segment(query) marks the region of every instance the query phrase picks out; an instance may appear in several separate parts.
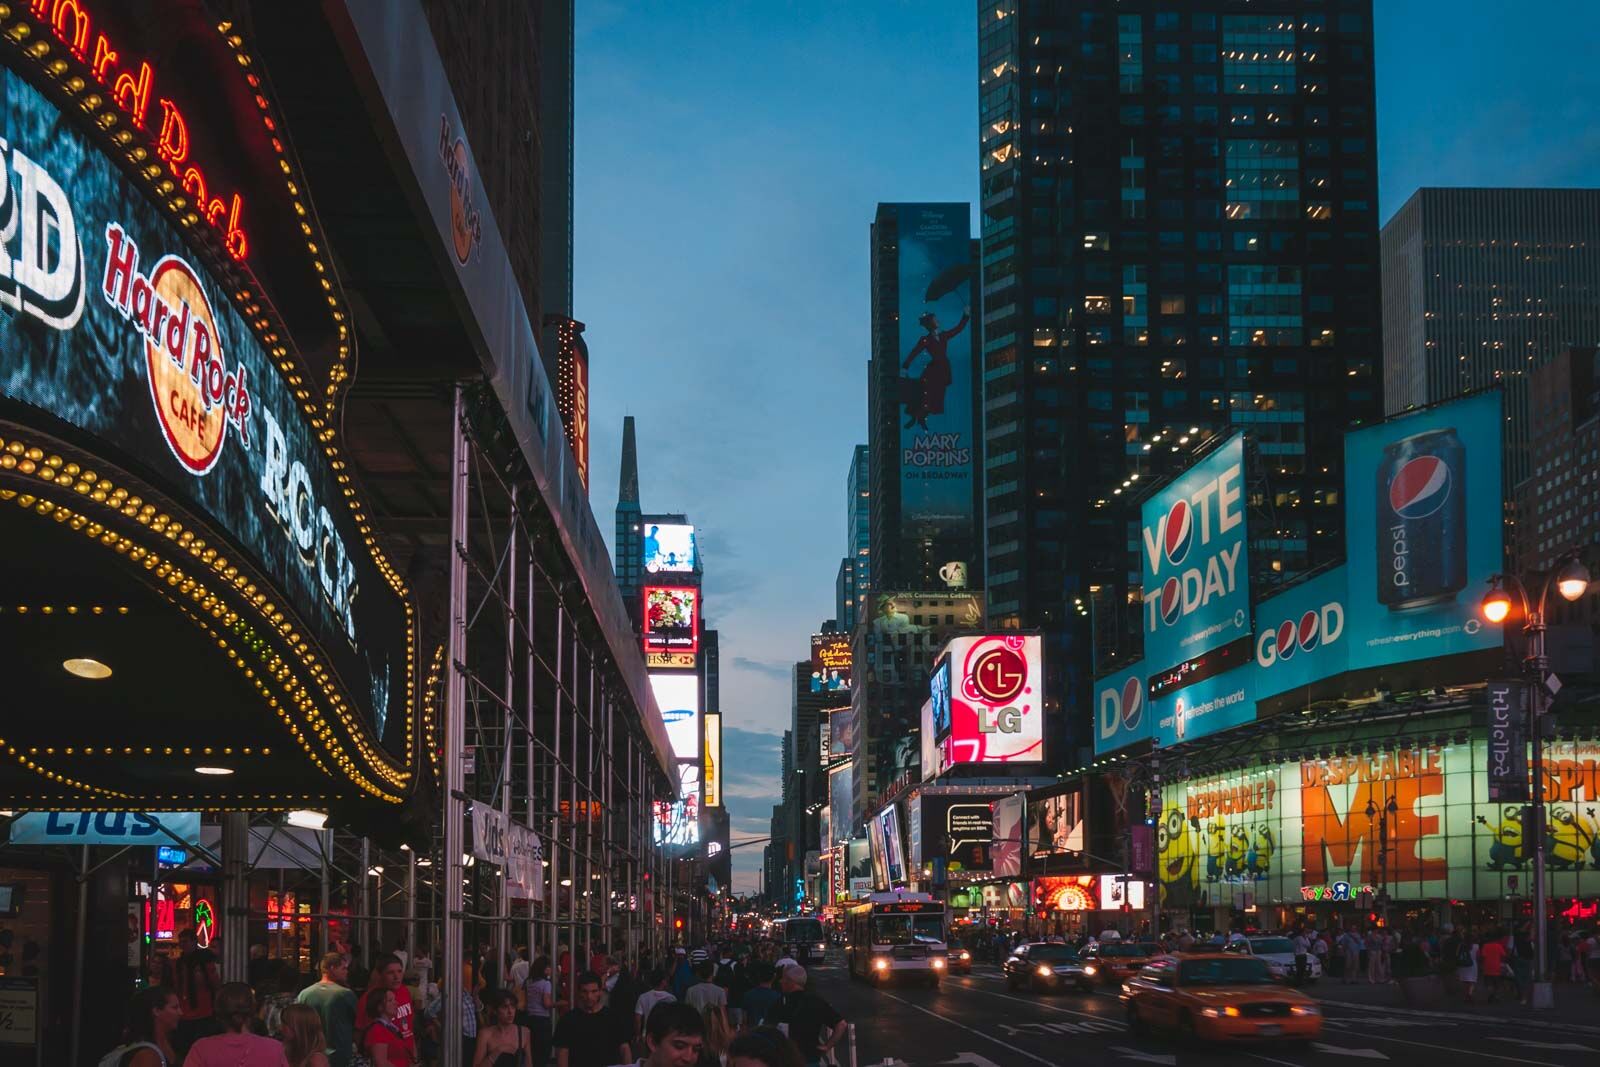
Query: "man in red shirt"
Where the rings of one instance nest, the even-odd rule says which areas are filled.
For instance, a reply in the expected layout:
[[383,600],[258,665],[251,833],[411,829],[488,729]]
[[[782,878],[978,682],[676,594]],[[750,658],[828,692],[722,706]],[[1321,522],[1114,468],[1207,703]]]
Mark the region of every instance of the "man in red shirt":
[[1482,980],[1489,993],[1488,1002],[1496,1002],[1499,989],[1504,980],[1506,949],[1504,938],[1497,931],[1479,947],[1479,958]]
[[[368,989],[387,988],[393,991],[397,1001],[396,1014],[391,1021],[414,1060],[416,1055],[413,1004],[409,991],[403,983],[404,969],[397,957],[388,955],[378,958]],[[360,1000],[356,1023],[357,1034],[362,1033],[372,1022],[367,1013],[368,997],[364,996]]]

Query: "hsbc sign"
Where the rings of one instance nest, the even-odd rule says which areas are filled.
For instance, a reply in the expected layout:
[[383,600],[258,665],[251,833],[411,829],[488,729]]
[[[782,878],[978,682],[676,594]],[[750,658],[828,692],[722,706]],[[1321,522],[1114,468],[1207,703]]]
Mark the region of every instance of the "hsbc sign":
[[1244,502],[1244,438],[1237,435],[1143,504],[1142,543],[1146,661],[1159,671],[1250,633]]

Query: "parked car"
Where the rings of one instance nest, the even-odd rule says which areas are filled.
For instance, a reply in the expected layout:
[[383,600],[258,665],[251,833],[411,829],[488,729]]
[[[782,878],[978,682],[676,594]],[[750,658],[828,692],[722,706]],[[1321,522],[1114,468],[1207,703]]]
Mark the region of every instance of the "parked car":
[[1153,943],[1110,941],[1103,940],[1087,949],[1082,955],[1085,972],[1095,983],[1116,988],[1126,979],[1138,973],[1150,959],[1162,954],[1160,947]]
[[[1292,939],[1281,936],[1260,936],[1232,942],[1224,949],[1225,953],[1252,956],[1266,963],[1271,974],[1277,979],[1292,980],[1295,976],[1295,953]],[[1315,955],[1307,952],[1307,981],[1316,981],[1322,977],[1322,966]]]
[[1019,944],[1002,966],[1008,988],[1041,991],[1072,989],[1082,992],[1091,992],[1093,980],[1086,972],[1077,950],[1069,945],[1045,942],[1032,942]]
[[1286,987],[1272,975],[1265,961],[1237,953],[1208,953],[1155,958],[1121,987],[1129,1028],[1136,1036],[1152,1028],[1173,1029],[1186,1038],[1198,1041],[1309,1041],[1322,1033],[1323,1020],[1320,1008],[1310,996]]

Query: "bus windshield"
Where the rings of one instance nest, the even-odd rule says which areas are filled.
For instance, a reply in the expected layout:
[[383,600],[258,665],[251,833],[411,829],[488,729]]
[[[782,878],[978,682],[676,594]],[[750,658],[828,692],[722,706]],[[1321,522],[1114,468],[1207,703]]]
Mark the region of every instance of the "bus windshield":
[[816,919],[789,919],[783,926],[783,941],[787,943],[804,942],[822,942],[824,938],[824,931],[820,921]]
[[892,914],[888,915],[876,915],[872,916],[871,937],[873,944],[901,945],[917,943],[942,943],[944,938],[943,915],[918,915]]

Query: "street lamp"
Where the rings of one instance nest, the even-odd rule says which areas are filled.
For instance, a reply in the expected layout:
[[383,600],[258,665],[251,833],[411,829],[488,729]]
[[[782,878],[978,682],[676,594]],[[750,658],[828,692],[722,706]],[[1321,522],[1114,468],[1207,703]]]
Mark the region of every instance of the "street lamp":
[[1536,966],[1532,998],[1534,1008],[1553,1008],[1553,991],[1548,974],[1548,909],[1545,858],[1545,785],[1543,769],[1542,717],[1547,709],[1549,664],[1545,649],[1547,598],[1553,584],[1560,596],[1570,602],[1580,599],[1589,588],[1590,574],[1573,549],[1559,559],[1557,569],[1543,576],[1536,601],[1529,597],[1529,582],[1510,574],[1496,575],[1490,580],[1491,588],[1482,601],[1481,612],[1486,621],[1496,625],[1509,619],[1513,608],[1511,593],[1515,591],[1522,613],[1526,648],[1523,662],[1524,672],[1531,681],[1527,711],[1532,748],[1534,880],[1534,927]]

